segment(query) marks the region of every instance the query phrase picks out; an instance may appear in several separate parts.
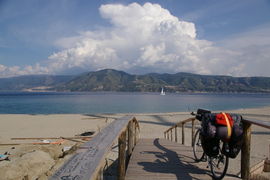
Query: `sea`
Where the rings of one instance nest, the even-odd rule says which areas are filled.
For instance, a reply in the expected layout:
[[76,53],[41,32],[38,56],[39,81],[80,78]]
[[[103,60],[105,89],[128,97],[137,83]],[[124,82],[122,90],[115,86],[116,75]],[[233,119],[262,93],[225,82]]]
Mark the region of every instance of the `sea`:
[[237,93],[167,93],[163,96],[158,93],[108,92],[0,92],[0,114],[88,114],[111,113],[154,113],[177,112],[190,112],[195,111],[199,108],[203,108],[211,110],[227,110],[249,108],[256,108],[266,106],[270,106],[270,94],[259,94]]

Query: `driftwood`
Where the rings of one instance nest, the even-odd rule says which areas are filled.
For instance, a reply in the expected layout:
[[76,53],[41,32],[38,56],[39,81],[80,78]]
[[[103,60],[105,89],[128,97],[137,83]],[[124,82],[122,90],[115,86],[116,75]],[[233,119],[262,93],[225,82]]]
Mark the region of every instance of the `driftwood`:
[[50,142],[39,142],[25,143],[4,143],[0,144],[0,146],[6,146],[21,145],[51,145],[49,144],[57,145],[61,144],[66,140],[64,139],[59,139],[58,141]]
[[10,146],[25,145],[49,145],[52,143],[45,143],[39,142],[41,143],[38,142],[36,143],[4,143],[0,144],[0,146]]
[[63,139],[71,141],[80,143],[84,143],[84,141],[76,140],[72,138],[61,137],[63,138],[60,139]]
[[[67,140],[79,143],[85,143],[86,140],[87,141],[91,140],[92,136],[76,136],[72,137],[42,137],[26,138],[11,138],[11,140],[45,140],[52,139]],[[44,142],[40,142],[24,143],[1,143],[0,146],[8,146],[25,145],[45,145],[56,144],[60,144],[64,142],[62,141],[57,141],[55,142],[47,142],[49,143]],[[76,139],[80,139],[81,140],[76,140]],[[82,141],[83,139],[84,141]]]
[[12,146],[16,145],[29,144],[33,144],[31,143],[4,143],[0,144],[0,146]]
[[41,137],[27,138],[11,138],[11,140],[37,140],[52,139],[83,139],[92,138],[92,136],[76,136],[72,137]]

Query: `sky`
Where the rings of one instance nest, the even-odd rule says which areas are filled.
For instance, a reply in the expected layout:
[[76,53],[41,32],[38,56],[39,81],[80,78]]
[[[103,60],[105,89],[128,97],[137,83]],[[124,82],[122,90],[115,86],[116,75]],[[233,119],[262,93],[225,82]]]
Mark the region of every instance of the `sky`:
[[6,77],[35,74],[76,74],[110,68],[134,74],[157,73],[169,73],[186,72],[211,75],[250,76],[270,76],[270,0],[157,0],[141,1],[119,0],[45,0],[0,0],[0,77]]

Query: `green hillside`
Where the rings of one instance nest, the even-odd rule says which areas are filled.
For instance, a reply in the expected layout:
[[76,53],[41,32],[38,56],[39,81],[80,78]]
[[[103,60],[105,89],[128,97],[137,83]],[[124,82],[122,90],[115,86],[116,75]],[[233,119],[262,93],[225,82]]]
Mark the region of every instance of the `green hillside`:
[[195,74],[188,73],[162,74],[152,73],[144,75],[133,75],[126,73],[122,71],[118,71],[110,69],[106,69],[96,72],[92,72],[78,76],[74,79],[60,86],[55,87],[59,91],[131,91],[152,92],[156,92],[160,91],[161,87],[164,87],[167,92],[270,92],[270,77],[242,77],[220,76],[199,75]]
[[75,76],[51,76],[49,75],[23,76],[8,78],[0,78],[0,91],[21,91],[29,88],[33,88],[41,86],[47,87],[51,90],[58,91],[124,91],[135,92],[133,91],[142,92],[159,92],[162,86],[166,92],[248,92],[257,93],[261,92],[266,93],[270,93],[270,77],[238,77],[226,76],[202,75],[187,73],[165,74],[152,73],[143,75],[135,75],[124,72],[111,69],[106,69],[94,72],[90,72]]

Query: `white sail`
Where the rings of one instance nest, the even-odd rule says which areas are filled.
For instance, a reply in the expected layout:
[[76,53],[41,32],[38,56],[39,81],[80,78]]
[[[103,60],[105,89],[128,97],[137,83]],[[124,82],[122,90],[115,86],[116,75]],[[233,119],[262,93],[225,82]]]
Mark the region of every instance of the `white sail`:
[[165,95],[165,90],[164,92],[163,87],[162,89],[160,95]]

